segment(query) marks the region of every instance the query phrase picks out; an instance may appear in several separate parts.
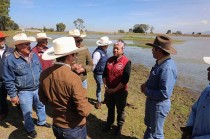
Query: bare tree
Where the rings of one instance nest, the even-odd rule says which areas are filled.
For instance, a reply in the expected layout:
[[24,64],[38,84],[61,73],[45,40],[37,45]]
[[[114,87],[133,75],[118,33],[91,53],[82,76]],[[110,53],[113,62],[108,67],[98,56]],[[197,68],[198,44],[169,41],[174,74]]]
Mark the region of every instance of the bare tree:
[[73,22],[75,26],[78,30],[83,31],[84,28],[85,30],[84,21],[84,20],[79,18]]

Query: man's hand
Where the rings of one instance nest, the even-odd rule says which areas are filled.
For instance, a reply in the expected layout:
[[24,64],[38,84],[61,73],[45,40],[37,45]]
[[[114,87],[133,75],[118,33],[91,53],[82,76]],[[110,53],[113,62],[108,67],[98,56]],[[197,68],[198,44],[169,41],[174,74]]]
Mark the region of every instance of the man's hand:
[[71,66],[72,70],[78,74],[85,72],[85,69],[81,66],[83,65],[79,64],[76,63]]
[[17,96],[12,98],[11,97],[11,102],[17,105],[18,103],[19,105],[19,97]]
[[76,70],[74,71],[78,74],[85,72],[85,70],[82,66],[81,68],[79,68]]
[[145,95],[146,91],[146,83],[143,83],[140,88],[142,93],[144,93]]

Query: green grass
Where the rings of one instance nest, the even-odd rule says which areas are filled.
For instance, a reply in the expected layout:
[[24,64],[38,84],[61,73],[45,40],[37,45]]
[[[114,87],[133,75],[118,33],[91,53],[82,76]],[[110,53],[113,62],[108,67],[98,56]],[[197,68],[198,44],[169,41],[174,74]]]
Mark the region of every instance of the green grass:
[[[139,90],[141,84],[145,82],[148,77],[149,72],[150,71],[143,66],[139,65],[140,66],[134,65],[132,68],[131,75],[129,83],[129,93],[127,102],[133,106],[131,107],[126,106],[126,121],[123,127],[121,139],[126,139],[137,139],[135,138],[142,139],[145,129],[144,120],[145,100],[146,98],[143,93]],[[172,101],[172,105],[171,110],[166,120],[165,125],[165,139],[177,139],[181,137],[181,132],[179,128],[180,126],[184,126],[193,103],[197,98],[196,94],[185,88],[181,88],[176,86],[173,94],[171,99]],[[10,104],[10,109],[8,117],[4,120],[0,122],[0,134],[2,139],[10,138],[11,139],[27,139],[25,131],[24,131],[22,114],[17,111],[16,107]],[[113,130],[107,133],[104,133],[101,131],[105,123],[107,116],[107,107],[103,104],[101,109],[93,109],[91,113],[87,119],[87,124],[88,138],[99,139],[110,139],[115,138],[113,135]],[[89,73],[88,78],[88,97],[91,102],[95,102],[96,98],[95,94],[96,84],[92,74],[93,73]],[[54,139],[53,130],[42,127],[37,127],[36,125],[36,129],[38,133],[38,139],[42,139],[45,138],[50,139]],[[52,113],[51,108],[47,105],[47,121],[52,124],[52,118],[49,116],[53,114]],[[37,118],[35,112],[32,117]]]
[[[144,36],[140,35],[137,35],[139,36],[132,34],[133,35],[128,34],[130,35],[126,35],[121,39],[125,40],[132,41],[134,42],[132,44],[128,43],[127,46],[135,46],[143,48],[151,48],[150,46],[144,45],[149,42],[153,43],[154,39],[154,35],[153,37],[150,35],[147,36],[149,37],[145,37],[145,34]],[[180,44],[185,42],[182,40],[173,40],[173,44]]]

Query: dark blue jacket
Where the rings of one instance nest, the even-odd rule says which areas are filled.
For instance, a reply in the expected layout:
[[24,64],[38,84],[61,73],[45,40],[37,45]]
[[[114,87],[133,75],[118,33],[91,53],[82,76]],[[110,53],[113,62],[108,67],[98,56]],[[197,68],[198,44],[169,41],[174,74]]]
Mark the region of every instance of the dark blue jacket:
[[[99,52],[101,56],[101,57],[95,68],[93,72],[94,72],[94,74],[102,75],[106,64],[106,62],[108,58],[107,51],[101,48],[102,47],[97,47],[93,53],[94,55],[95,52]],[[93,55],[92,56],[93,58]]]
[[1,58],[0,56],[0,87],[3,81],[2,77],[3,69],[3,63],[7,56],[8,56],[13,53],[14,49],[14,48],[6,46],[5,45],[5,50],[2,56]]

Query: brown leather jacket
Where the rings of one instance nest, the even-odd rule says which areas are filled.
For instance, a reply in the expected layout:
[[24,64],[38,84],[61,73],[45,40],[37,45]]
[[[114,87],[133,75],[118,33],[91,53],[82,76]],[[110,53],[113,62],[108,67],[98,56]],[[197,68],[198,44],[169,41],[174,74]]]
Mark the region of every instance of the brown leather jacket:
[[81,80],[78,75],[73,72],[72,72],[71,68],[65,65],[60,65],[56,64],[42,72],[40,78],[39,94],[40,100],[45,105],[48,101],[49,102],[52,108],[53,112],[53,124],[63,128],[73,128],[77,126],[85,125],[86,123],[86,117],[90,114],[92,107],[92,105],[88,102],[86,89],[83,88]]

